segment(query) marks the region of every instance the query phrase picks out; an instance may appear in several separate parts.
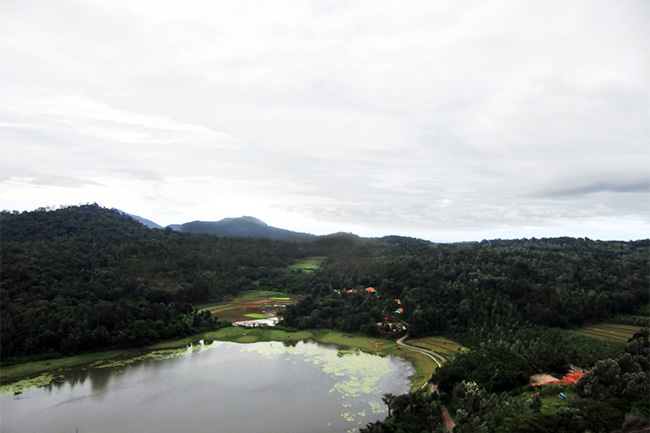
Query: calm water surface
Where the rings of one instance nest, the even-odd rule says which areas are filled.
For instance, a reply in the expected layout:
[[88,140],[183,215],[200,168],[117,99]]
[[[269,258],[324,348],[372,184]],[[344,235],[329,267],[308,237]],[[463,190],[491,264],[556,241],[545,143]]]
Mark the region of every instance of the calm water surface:
[[112,363],[103,366],[69,371],[55,385],[0,397],[0,430],[4,433],[21,432],[90,433],[149,432],[162,433],[193,432],[248,433],[298,432],[303,433],[355,431],[369,422],[385,418],[387,409],[380,399],[384,393],[400,394],[409,391],[408,377],[413,373],[413,366],[401,358],[376,356],[358,351],[302,342],[294,346],[286,346],[279,342],[247,344],[215,342],[178,351],[154,352],[128,364]]

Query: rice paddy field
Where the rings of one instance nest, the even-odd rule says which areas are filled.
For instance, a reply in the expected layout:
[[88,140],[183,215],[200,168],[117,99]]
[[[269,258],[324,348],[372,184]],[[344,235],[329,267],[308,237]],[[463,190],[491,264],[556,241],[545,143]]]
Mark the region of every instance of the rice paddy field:
[[436,352],[443,356],[449,360],[454,358],[459,351],[470,350],[454,341],[442,336],[430,336],[432,337],[416,338],[412,338],[408,339],[408,344]]
[[242,294],[234,298],[222,302],[211,304],[207,304],[199,306],[199,310],[209,310],[213,317],[217,317],[218,319],[233,322],[244,321],[254,319],[259,319],[274,316],[279,308],[298,302],[302,297],[301,295],[289,294],[271,291],[250,291]]
[[641,327],[637,325],[616,324],[606,323],[599,324],[582,327],[576,330],[578,332],[585,335],[603,340],[622,342],[627,342]]

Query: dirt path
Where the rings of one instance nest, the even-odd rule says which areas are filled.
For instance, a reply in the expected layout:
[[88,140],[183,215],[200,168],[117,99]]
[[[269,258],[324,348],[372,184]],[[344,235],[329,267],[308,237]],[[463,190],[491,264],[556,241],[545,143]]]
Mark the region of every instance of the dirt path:
[[[404,348],[418,352],[427,356],[434,360],[440,368],[447,360],[443,356],[433,351],[406,344],[405,340],[409,337],[408,333],[397,340],[397,345]],[[441,406],[442,412],[442,417],[448,433],[452,433],[455,426],[455,424],[445,405]],[[431,393],[437,391],[438,385],[434,384],[431,389]],[[426,384],[422,387],[426,386]]]
[[446,407],[447,406],[442,406],[442,416],[448,433],[452,433],[455,426],[455,424],[448,411]]
[[442,364],[446,362],[446,359],[441,355],[433,351],[413,346],[404,342],[408,337],[408,333],[402,337],[397,341],[397,345],[423,354],[429,357],[436,362],[439,367],[442,367]]

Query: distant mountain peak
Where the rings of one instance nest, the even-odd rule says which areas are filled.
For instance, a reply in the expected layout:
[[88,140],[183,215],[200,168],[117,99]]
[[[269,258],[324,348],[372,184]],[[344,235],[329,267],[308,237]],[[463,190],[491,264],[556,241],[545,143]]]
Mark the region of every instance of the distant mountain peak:
[[252,238],[289,241],[303,241],[315,238],[316,236],[312,234],[291,231],[270,226],[264,222],[252,216],[244,216],[236,218],[225,218],[219,221],[195,221],[183,224],[175,224],[167,226],[176,231],[200,234],[207,234],[222,237]]
[[225,218],[221,220],[220,221],[220,222],[229,223],[235,222],[250,223],[268,227],[268,224],[261,220],[251,216],[241,216],[243,217],[233,218]]
[[117,211],[124,215],[126,215],[141,223],[143,225],[149,228],[154,229],[162,229],[163,227],[152,221],[142,217],[128,213],[124,211],[117,209]]

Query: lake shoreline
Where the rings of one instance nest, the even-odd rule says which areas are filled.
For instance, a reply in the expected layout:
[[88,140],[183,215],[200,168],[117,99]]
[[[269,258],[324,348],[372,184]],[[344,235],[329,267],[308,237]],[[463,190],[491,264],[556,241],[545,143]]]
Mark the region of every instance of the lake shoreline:
[[[115,431],[131,431],[171,433],[184,429],[191,431],[214,430],[216,425],[221,433],[277,431],[302,431],[312,433],[358,429],[369,423],[385,418],[388,410],[381,400],[384,393],[401,394],[407,392],[410,386],[408,378],[413,372],[413,364],[402,358],[391,356],[375,356],[362,350],[308,341],[285,344],[278,342],[261,342],[248,344],[211,340],[201,340],[195,344],[178,348],[149,351],[133,357],[126,355],[100,362],[73,366],[51,374],[55,378],[50,385],[37,387],[12,395],[7,393],[1,397],[3,432],[40,431],[94,431],[98,433],[111,433]],[[277,403],[290,402],[291,412],[278,410]]]
[[[11,365],[4,367],[0,370],[0,387],[5,388],[17,383],[53,373],[69,367],[100,362],[125,357],[136,356],[153,351],[177,349],[188,346],[201,340],[208,341],[221,341],[245,344],[261,342],[281,342],[285,344],[295,344],[301,341],[309,340],[324,344],[330,344],[359,349],[365,352],[382,356],[396,356],[406,359],[413,364],[415,373],[409,378],[412,390],[419,388],[429,380],[432,371],[429,360],[415,352],[403,350],[398,346],[395,340],[381,339],[326,329],[315,329],[291,332],[273,328],[258,328],[229,327],[180,339],[170,340],[144,347],[98,352]],[[20,387],[22,389],[48,385],[37,380],[30,386]]]

